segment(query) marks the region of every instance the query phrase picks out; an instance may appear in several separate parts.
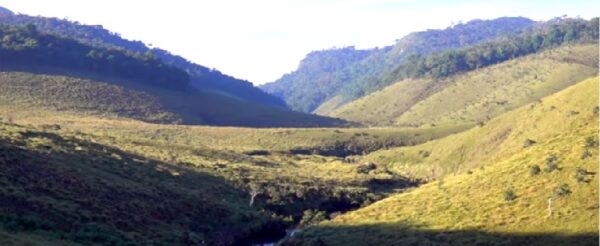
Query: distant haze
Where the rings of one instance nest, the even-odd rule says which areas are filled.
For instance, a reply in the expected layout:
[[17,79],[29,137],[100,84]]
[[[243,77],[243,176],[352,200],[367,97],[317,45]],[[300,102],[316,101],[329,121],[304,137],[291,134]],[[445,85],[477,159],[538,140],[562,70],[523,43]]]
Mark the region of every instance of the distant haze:
[[397,39],[413,31],[446,27],[454,23],[463,22],[473,19],[490,19],[503,16],[522,16],[537,20],[545,20],[562,15],[577,16],[588,19],[596,15],[599,5],[597,0],[534,0],[480,1],[466,0],[452,1],[430,0],[319,0],[195,1],[173,0],[168,1],[66,0],[0,0],[0,5],[18,13],[64,18],[87,24],[99,24],[129,39],[139,40],[170,51],[202,65],[215,68],[227,74],[259,84],[273,81],[296,68],[300,60],[310,51],[354,45],[358,48],[367,48],[390,45]]

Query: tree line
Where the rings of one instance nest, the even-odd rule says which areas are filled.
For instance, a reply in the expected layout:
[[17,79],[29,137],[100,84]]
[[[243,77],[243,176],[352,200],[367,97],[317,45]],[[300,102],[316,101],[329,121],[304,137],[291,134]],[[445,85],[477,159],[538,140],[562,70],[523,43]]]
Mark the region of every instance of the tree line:
[[590,20],[567,18],[557,18],[547,22],[531,26],[523,32],[485,42],[480,44],[459,49],[452,49],[428,55],[418,54],[412,54],[394,68],[376,77],[371,77],[360,84],[351,84],[343,88],[342,94],[345,98],[355,99],[371,93],[403,79],[428,77],[437,79],[453,75],[461,72],[465,72],[492,65],[522,56],[539,52],[543,50],[567,44],[591,42],[598,42],[598,17]]
[[581,19],[559,19],[553,20],[543,26],[535,28],[523,34],[513,37],[508,37],[492,41],[479,45],[464,49],[450,50],[429,56],[412,55],[402,64],[382,79],[385,85],[404,78],[427,77],[440,78],[463,72],[481,68],[557,46],[574,43],[598,41],[598,18],[594,18],[588,21]]
[[4,25],[0,26],[0,68],[29,68],[33,66],[56,68],[81,72],[87,72],[99,75],[133,80],[137,82],[159,86],[171,89],[183,89],[188,87],[190,79],[188,73],[180,69],[165,64],[151,52],[143,53],[129,52],[122,49],[115,49],[89,46],[74,40],[40,32],[34,24],[12,26]]

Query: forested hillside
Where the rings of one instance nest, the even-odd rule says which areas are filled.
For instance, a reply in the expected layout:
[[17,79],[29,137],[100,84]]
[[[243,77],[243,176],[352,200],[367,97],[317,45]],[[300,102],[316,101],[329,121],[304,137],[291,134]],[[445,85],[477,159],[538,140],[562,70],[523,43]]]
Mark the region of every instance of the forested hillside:
[[311,52],[301,61],[297,71],[285,75],[276,82],[266,84],[261,86],[262,89],[280,98],[285,99],[286,103],[293,109],[305,112],[311,112],[332,95],[337,92],[344,81],[353,80],[352,75],[339,72],[347,68],[371,55],[381,51],[375,50],[358,50],[353,47],[342,48]]
[[137,55],[142,55],[151,53],[157,58],[167,65],[173,66],[185,71],[189,74],[191,85],[199,89],[215,91],[241,100],[280,107],[286,107],[283,101],[268,94],[253,86],[250,82],[237,79],[227,75],[223,74],[217,70],[208,68],[189,61],[182,57],[168,53],[168,51],[157,48],[150,48],[140,41],[131,41],[122,38],[117,34],[105,29],[100,25],[84,25],[77,22],[73,22],[56,18],[36,17],[24,15],[16,15],[11,12],[0,12],[0,24],[15,25],[34,24],[40,33],[49,33],[79,41],[96,48],[102,48],[119,49],[129,53],[137,53]]
[[76,72],[81,74],[90,73],[97,76],[114,77],[133,80],[139,83],[149,84],[172,89],[189,90],[189,75],[184,71],[163,63],[150,52],[143,55],[116,49],[96,48],[82,44],[71,39],[57,37],[53,35],[40,33],[35,25],[29,24],[25,26],[0,26],[0,56],[4,59],[0,60],[0,69],[7,70],[13,69],[22,70],[40,70],[44,68],[54,68],[58,70],[65,70],[65,73]]
[[[331,109],[364,95],[372,91],[371,84],[385,72],[395,67],[411,55],[416,54],[424,55],[449,49],[465,47],[502,36],[507,36],[515,34],[532,25],[534,22],[525,18],[501,18],[493,20],[476,20],[463,24],[459,24],[443,30],[430,30],[413,33],[397,41],[396,45],[369,50],[357,50],[350,48],[310,53],[300,65],[297,71],[283,76],[280,80],[260,87],[270,93],[281,97],[294,109],[310,112],[315,110],[322,114],[326,113]],[[324,103],[331,106],[318,109]],[[323,67],[313,65],[323,63]]]

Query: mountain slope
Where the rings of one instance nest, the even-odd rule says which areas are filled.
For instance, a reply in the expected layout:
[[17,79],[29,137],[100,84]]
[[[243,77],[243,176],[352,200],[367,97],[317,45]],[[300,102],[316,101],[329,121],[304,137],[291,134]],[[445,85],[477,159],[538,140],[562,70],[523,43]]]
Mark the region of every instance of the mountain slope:
[[[493,20],[476,20],[461,24],[442,30],[429,30],[410,34],[400,40],[393,46],[384,47],[380,49],[362,50],[356,50],[352,48],[314,52],[308,55],[301,63],[297,71],[283,76],[280,80],[261,86],[262,89],[270,93],[281,97],[294,109],[309,112],[313,111],[325,102],[336,97],[336,106],[371,92],[371,81],[377,79],[386,71],[395,67],[411,54],[420,54],[424,55],[449,49],[465,47],[498,37],[515,34],[535,23],[527,18],[516,18],[501,18]],[[324,66],[309,66],[305,63],[316,64],[321,64]],[[322,109],[315,111],[324,114],[326,110]]]
[[485,121],[499,114],[544,97],[578,82],[582,79],[598,73],[598,44],[582,44],[580,45],[569,45],[545,51],[541,53],[515,59],[500,64],[445,78],[418,78],[399,81],[379,91],[345,105],[333,111],[328,115],[373,125],[411,125],[416,126],[428,124],[440,125],[470,122],[475,123]]
[[31,24],[23,26],[0,26],[0,70],[4,71],[0,77],[0,94],[6,104],[16,107],[43,107],[48,109],[100,114],[109,114],[153,122],[193,124],[226,125],[264,127],[270,126],[291,127],[340,126],[345,121],[295,112],[282,107],[251,102],[214,90],[197,90],[192,87],[191,76],[181,69],[164,63],[151,53],[139,54],[125,50],[103,47],[93,47],[74,40],[38,31],[37,27]]
[[285,99],[286,103],[293,109],[305,112],[310,112],[319,106],[320,103],[331,97],[342,84],[340,83],[353,78],[341,72],[343,70],[373,54],[379,52],[378,50],[357,50],[352,47],[342,48],[311,52],[301,61],[297,71],[285,75],[276,82],[268,83],[260,86],[261,89],[277,97]]
[[292,127],[305,127],[347,125],[344,121],[296,112],[260,104],[254,104],[221,95],[200,91],[190,90],[184,91],[172,90],[130,82],[126,80],[101,78],[87,79],[61,75],[49,75],[24,72],[0,72],[0,100],[5,106],[9,106],[23,110],[28,109],[36,110],[65,111],[84,115],[89,114],[113,117],[130,118],[159,123],[267,127],[271,126]]
[[[482,127],[417,146],[375,153],[371,156],[398,158],[389,165],[406,170],[425,169],[445,170],[437,176],[438,181],[423,186],[414,190],[385,199],[362,209],[342,215],[299,234],[289,242],[295,245],[309,245],[316,243],[331,245],[361,245],[366,242],[379,245],[392,245],[418,243],[461,245],[495,244],[520,245],[595,245],[598,239],[598,167],[597,163],[598,147],[598,77],[577,84],[542,100],[502,115]],[[431,151],[430,155],[423,155],[423,150]],[[422,150],[417,158],[417,149]]]
[[118,34],[109,31],[98,25],[86,25],[56,18],[37,17],[24,15],[20,14],[16,15],[9,12],[0,12],[0,24],[13,25],[18,25],[33,24],[42,32],[53,34],[77,40],[81,42],[95,47],[112,48],[120,49],[136,53],[143,54],[150,52],[167,64],[181,69],[189,73],[191,78],[191,84],[198,89],[216,92],[235,98],[239,100],[285,108],[285,103],[281,100],[272,96],[253,86],[250,82],[237,79],[227,75],[223,74],[217,70],[208,68],[191,62],[179,56],[171,54],[167,51],[156,48],[150,48],[140,41],[132,41],[121,38]]
[[245,193],[222,179],[192,168],[180,167],[126,152],[110,146],[98,144],[84,135],[52,132],[10,124],[0,123],[0,224],[0,236],[5,231],[12,236],[0,239],[3,244],[25,238],[24,242],[46,244],[47,239],[52,244],[60,245],[75,243],[86,245],[131,245],[166,244],[171,245],[198,244],[227,245],[260,230],[271,223],[271,215],[248,207]]

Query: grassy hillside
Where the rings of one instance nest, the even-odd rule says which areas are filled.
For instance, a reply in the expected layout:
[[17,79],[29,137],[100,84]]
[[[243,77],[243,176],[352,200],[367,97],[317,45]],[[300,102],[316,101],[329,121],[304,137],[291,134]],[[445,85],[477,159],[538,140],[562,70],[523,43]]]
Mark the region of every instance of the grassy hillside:
[[212,244],[227,244],[261,230],[272,221],[270,214],[247,206],[246,192],[222,179],[193,168],[177,166],[123,151],[114,147],[96,143],[88,137],[79,134],[45,131],[35,128],[2,123],[0,129],[0,228],[13,236],[1,240],[27,242],[24,238],[36,241],[61,240],[86,244],[122,245],[127,243],[146,244],[152,243],[165,244],[207,243]]
[[[151,124],[140,121],[94,114],[83,115],[71,110],[56,111],[34,106],[25,111],[15,104],[0,104],[0,121],[32,126],[27,129],[67,139],[76,138],[99,145],[98,149],[111,149],[130,155],[139,160],[151,160],[158,163],[175,176],[189,169],[216,179],[237,192],[233,203],[242,200],[247,207],[252,194],[256,195],[253,206],[278,214],[260,226],[249,230],[260,236],[260,229],[265,225],[276,225],[296,223],[300,221],[305,210],[314,209],[330,213],[357,208],[394,192],[413,186],[419,182],[393,173],[382,167],[373,168],[343,157],[347,155],[367,153],[376,149],[417,144],[464,130],[471,126],[412,129],[388,128],[373,129],[359,128],[326,129],[322,128],[307,129],[285,128],[262,129],[250,128],[194,126]],[[95,152],[90,154],[74,152],[72,158],[63,162],[68,166],[75,158],[92,159]],[[211,187],[212,178],[199,177],[205,182],[199,185]],[[146,175],[144,170],[140,171],[133,170],[126,175]],[[276,234],[282,232],[282,228],[274,227],[270,232]],[[237,221],[241,227],[251,226],[245,222]],[[90,180],[99,173],[92,170]],[[25,192],[27,196],[36,197],[37,194]],[[208,233],[206,237],[215,237],[214,233]],[[79,194],[80,199],[88,199],[83,195]],[[125,171],[116,168],[115,173]],[[29,236],[30,231],[21,231]],[[140,229],[142,233],[147,233],[146,229]],[[44,139],[39,145],[45,146]],[[138,163],[124,160],[128,163]]]
[[[53,111],[68,111],[76,113],[138,119],[150,122],[192,124],[249,126],[260,127],[276,126],[285,127],[307,127],[345,125],[345,121],[295,112],[280,108],[245,102],[223,95],[194,90],[182,91],[170,90],[111,78],[83,79],[59,75],[49,75],[20,72],[0,72],[0,101],[4,104],[14,108],[34,110],[40,108]],[[55,73],[51,72],[41,71],[45,73]]]
[[417,146],[375,153],[370,156],[389,161],[389,167],[407,170],[433,169],[437,172],[436,181],[408,192],[393,196],[309,229],[293,238],[295,245],[362,245],[366,242],[379,245],[415,244],[488,245],[596,245],[598,240],[598,162],[598,77],[584,81],[551,96],[500,116],[482,127]]
[[329,114],[333,116],[372,125],[409,125],[413,126],[428,125],[445,125],[457,123],[475,123],[485,121],[502,113],[549,95],[597,73],[598,44],[587,44],[585,45],[569,45],[513,60],[489,67],[445,78],[436,79],[432,78],[408,79],[400,81],[379,91],[348,104]]

